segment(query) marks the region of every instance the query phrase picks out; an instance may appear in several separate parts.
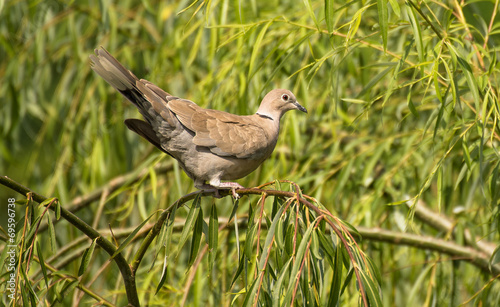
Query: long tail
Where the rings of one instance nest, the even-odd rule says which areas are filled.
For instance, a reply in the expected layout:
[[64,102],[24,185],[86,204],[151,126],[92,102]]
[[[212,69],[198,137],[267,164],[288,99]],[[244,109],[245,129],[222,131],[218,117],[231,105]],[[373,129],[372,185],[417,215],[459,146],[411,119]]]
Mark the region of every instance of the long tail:
[[90,55],[91,64],[91,68],[133,104],[136,106],[146,121],[146,122],[135,119],[127,119],[125,123],[129,129],[139,134],[161,150],[167,152],[161,147],[161,142],[153,128],[158,125],[158,115],[172,127],[176,126],[172,113],[167,109],[168,100],[174,97],[149,81],[142,79],[138,79],[132,72],[127,69],[107,51],[103,47],[95,50],[95,55]]
[[152,108],[159,113],[166,107],[166,97],[172,96],[147,80],[139,79],[130,71],[127,69],[106,50],[102,47],[95,50],[95,55],[90,55],[91,64],[91,68],[139,109],[144,118],[151,124],[154,119],[150,113]]

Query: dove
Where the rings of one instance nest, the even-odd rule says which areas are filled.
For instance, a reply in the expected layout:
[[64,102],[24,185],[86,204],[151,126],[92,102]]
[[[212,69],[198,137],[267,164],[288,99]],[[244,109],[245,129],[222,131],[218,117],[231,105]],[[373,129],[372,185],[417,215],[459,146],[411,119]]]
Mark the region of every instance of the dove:
[[220,197],[218,189],[230,189],[234,198],[240,198],[235,190],[243,188],[240,184],[231,181],[245,177],[263,163],[272,153],[277,143],[280,129],[280,120],[287,111],[298,110],[307,113],[306,108],[299,104],[291,91],[284,89],[274,89],[265,95],[256,113],[252,115],[237,115],[217,110],[203,108],[189,100],[173,96],[147,80],[137,78],[132,72],[127,69],[106,50],[102,47],[95,50],[95,54],[90,55],[91,68],[136,107],[144,119],[126,119],[125,124],[128,128],[150,142],[160,150],[177,160],[180,167],[194,182],[195,187],[206,192],[213,192],[216,197]]

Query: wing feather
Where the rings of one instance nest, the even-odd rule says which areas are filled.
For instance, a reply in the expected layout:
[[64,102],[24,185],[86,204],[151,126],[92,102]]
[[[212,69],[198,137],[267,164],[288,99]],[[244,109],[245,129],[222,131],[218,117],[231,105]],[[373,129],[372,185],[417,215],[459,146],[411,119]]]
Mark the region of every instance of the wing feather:
[[169,101],[168,107],[176,116],[183,126],[195,133],[193,140],[195,145],[209,148],[212,153],[220,156],[242,158],[248,158],[259,159],[268,154],[270,144],[268,135],[263,127],[261,127],[248,116],[240,116],[216,110],[203,109],[192,102],[187,100],[178,99]]

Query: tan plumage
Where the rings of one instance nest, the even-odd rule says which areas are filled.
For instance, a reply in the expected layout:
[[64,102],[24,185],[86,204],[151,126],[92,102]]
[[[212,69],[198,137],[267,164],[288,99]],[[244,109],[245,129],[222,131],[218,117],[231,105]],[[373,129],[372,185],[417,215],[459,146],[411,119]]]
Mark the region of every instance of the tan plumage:
[[307,113],[306,109],[300,105],[290,91],[282,89],[273,90],[265,96],[258,110],[254,115],[240,116],[216,110],[204,109],[191,101],[172,96],[147,80],[139,79],[122,65],[103,48],[95,50],[96,55],[90,55],[92,69],[137,107],[145,120],[131,119],[124,120],[127,127],[149,141],[159,149],[175,158],[186,173],[193,180],[197,188],[214,191],[218,195],[217,188],[231,188],[236,198],[235,188],[242,188],[239,184],[232,182],[221,182],[221,180],[235,180],[248,175],[270,156],[275,147],[279,132],[279,124],[281,117],[286,111],[296,109]]

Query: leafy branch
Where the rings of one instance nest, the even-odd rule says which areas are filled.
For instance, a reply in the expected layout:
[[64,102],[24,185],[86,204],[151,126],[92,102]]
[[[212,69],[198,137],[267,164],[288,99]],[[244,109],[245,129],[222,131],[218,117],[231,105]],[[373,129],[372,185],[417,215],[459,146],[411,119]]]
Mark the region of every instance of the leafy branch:
[[[455,243],[436,238],[419,235],[399,233],[382,229],[360,227],[356,230],[345,224],[326,210],[313,198],[302,194],[298,186],[290,181],[282,181],[293,185],[295,192],[290,192],[265,189],[271,182],[256,188],[238,190],[239,195],[261,195],[258,205],[260,209],[258,221],[257,246],[260,246],[259,240],[261,231],[266,228],[272,235],[266,242],[264,252],[261,256],[266,260],[261,263],[253,300],[245,300],[256,305],[262,285],[264,270],[268,264],[271,248],[275,239],[275,232],[262,224],[265,200],[270,196],[281,198],[288,200],[276,216],[274,226],[284,213],[290,210],[292,203],[302,204],[306,208],[314,212],[317,216],[313,221],[309,221],[309,215],[302,215],[307,221],[309,235],[303,234],[307,239],[311,234],[310,230],[318,231],[322,221],[326,222],[342,243],[353,264],[352,268],[357,280],[363,302],[367,306],[369,297],[372,302],[376,292],[365,293],[366,281],[364,270],[368,265],[353,236],[361,236],[368,241],[377,241],[400,245],[407,245],[451,255],[455,259],[467,261],[498,278],[500,274],[500,266],[488,262],[495,248],[491,244],[483,242],[475,243],[475,239],[466,231],[465,238],[470,247],[459,246]],[[61,217],[71,223],[89,238],[93,240],[112,257],[119,268],[123,278],[129,304],[137,307],[139,303],[134,277],[148,249],[161,232],[163,226],[177,208],[201,196],[209,196],[212,194],[199,191],[183,196],[166,209],[162,211],[155,223],[146,224],[147,220],[137,227],[119,235],[128,237],[118,249],[109,241],[104,238],[102,231],[97,231],[64,208],[56,206],[50,206],[54,201],[36,193],[3,175],[0,179],[1,184],[29,197],[55,211],[60,210]],[[439,217],[420,202],[416,208],[415,215],[435,228],[444,231],[451,232],[452,222],[443,217]],[[139,231],[143,234],[143,238],[138,249],[129,265],[121,252],[131,241],[136,239]],[[304,269],[305,259],[310,257],[312,240],[307,240],[305,245],[301,244],[302,249],[296,266],[297,282]],[[111,304],[80,284],[79,288],[90,296],[107,305]],[[199,264],[201,259],[208,249],[208,244],[200,252],[194,265],[194,272]],[[298,282],[291,288],[291,302],[295,301]],[[295,228],[293,238],[293,250],[297,253],[297,228]],[[221,220],[220,231],[230,224],[231,219]],[[295,225],[299,224],[299,206],[295,206]],[[187,282],[183,300],[184,302],[191,283]],[[222,191],[222,195],[227,196],[231,194],[227,191]],[[185,220],[182,224],[176,223],[176,228],[186,224]],[[334,255],[331,251],[329,256],[333,259]],[[372,288],[374,284],[370,283],[368,289]],[[243,225],[240,220],[235,223]],[[44,261],[36,257],[38,262]],[[75,256],[80,257],[78,252]]]
[[[260,188],[246,189],[239,190],[240,195],[248,195],[252,194],[261,195],[260,207],[259,232],[258,236],[260,237],[261,225],[266,195],[288,199],[275,216],[272,228],[276,226],[278,221],[282,219],[293,206],[295,213],[296,227],[294,233],[293,255],[297,256],[294,262],[293,269],[295,278],[286,292],[288,298],[293,302],[297,293],[300,277],[304,271],[305,260],[310,254],[312,230],[319,231],[321,222],[325,221],[341,241],[353,264],[351,268],[356,276],[361,297],[366,307],[369,301],[381,302],[377,291],[373,291],[376,283],[365,276],[373,276],[364,255],[360,250],[351,234],[349,229],[327,211],[308,201],[313,199],[302,194],[298,186],[292,183],[296,192],[269,190]],[[131,306],[140,306],[135,281],[135,274],[148,249],[161,230],[164,224],[176,209],[191,200],[195,200],[201,196],[212,195],[201,190],[182,197],[169,207],[163,211],[147,233],[129,265],[121,252],[128,245],[138,232],[146,224],[147,220],[133,230],[125,241],[117,248],[101,234],[69,211],[59,206],[46,206],[55,212],[60,211],[60,216],[78,229],[109,254],[119,268],[124,281],[128,301]],[[36,193],[3,175],[0,179],[1,184],[29,197],[39,203],[47,205],[48,198]],[[268,262],[275,235],[274,231],[268,231],[264,252],[261,256],[266,260],[259,265],[261,271],[257,289],[261,289],[264,270],[270,265]],[[298,243],[299,218],[309,226],[299,247]],[[311,223],[308,211],[299,210],[300,204],[318,215]],[[87,249],[83,256],[81,270],[85,268],[84,263],[88,261]],[[260,293],[253,293],[254,300],[246,300],[256,304]],[[329,252],[332,264],[335,257],[334,252]],[[205,247],[201,254],[207,252]],[[328,252],[328,247],[322,247]],[[45,267],[42,259],[41,266]],[[229,192],[222,192],[227,196]],[[340,293],[340,288],[335,291]],[[367,294],[365,289],[370,289]],[[56,200],[52,199],[51,204]]]
[[[110,256],[114,255],[117,249],[112,243],[105,238],[89,225],[72,213],[60,206],[60,216],[78,229],[89,238],[96,241],[96,244],[105,250]],[[135,282],[135,275],[132,271],[123,255],[119,252],[113,259],[117,265],[124,281],[128,302],[133,306],[138,306],[140,305]],[[10,188],[15,191],[28,197],[31,196],[33,200],[41,204],[45,202],[48,198],[34,192],[6,176],[0,176],[0,184]],[[55,211],[57,210],[56,206],[51,206],[50,209]]]

